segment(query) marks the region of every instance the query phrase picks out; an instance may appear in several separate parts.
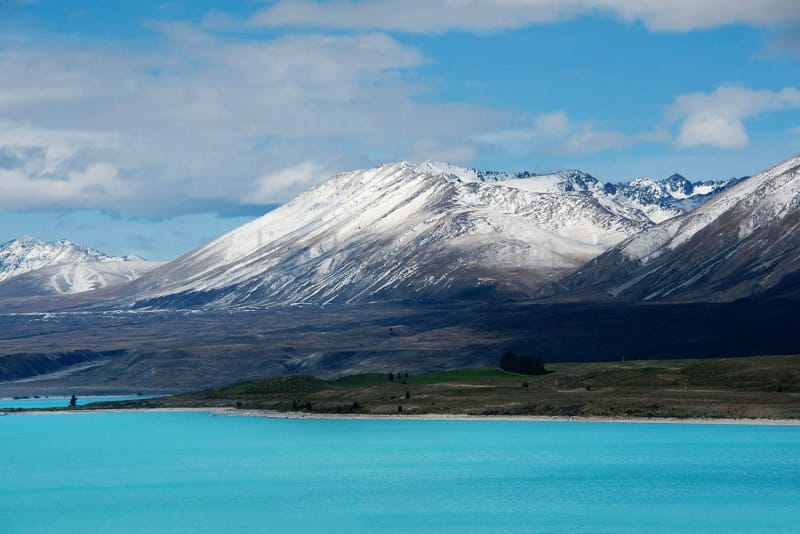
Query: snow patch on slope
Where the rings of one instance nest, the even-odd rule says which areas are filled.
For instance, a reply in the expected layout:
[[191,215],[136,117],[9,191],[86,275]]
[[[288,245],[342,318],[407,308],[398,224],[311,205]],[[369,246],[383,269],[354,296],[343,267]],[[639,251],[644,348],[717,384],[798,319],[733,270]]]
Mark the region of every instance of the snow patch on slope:
[[137,283],[141,297],[156,298],[178,294],[213,293],[216,305],[238,302],[321,302],[369,299],[386,291],[423,294],[456,291],[463,286],[479,286],[487,280],[536,287],[587,261],[618,242],[653,224],[639,213],[634,219],[623,216],[624,208],[613,210],[584,190],[541,192],[541,187],[520,187],[523,181],[537,182],[541,177],[515,178],[487,181],[449,167],[401,162],[338,175],[301,195],[289,203],[150,274]]
[[0,281],[10,278],[17,275],[47,266],[83,262],[112,262],[125,261],[126,258],[110,256],[93,249],[64,240],[45,242],[29,236],[23,236],[0,246]]
[[678,219],[668,221],[645,231],[622,244],[621,249],[627,258],[646,264],[666,252],[673,250],[690,239],[697,233],[727,212],[734,209],[741,213],[751,212],[740,225],[739,232],[740,239],[748,235],[767,220],[779,219],[800,204],[800,180],[797,179],[800,166],[800,155],[779,164],[758,175],[742,181],[728,189],[724,194],[715,197],[685,216]]
[[90,248],[65,240],[45,242],[29,236],[23,236],[0,246],[0,293],[21,296],[29,294],[60,294],[75,293],[97,289],[130,281],[162,263],[156,262],[149,262],[137,257],[123,257],[111,256]]

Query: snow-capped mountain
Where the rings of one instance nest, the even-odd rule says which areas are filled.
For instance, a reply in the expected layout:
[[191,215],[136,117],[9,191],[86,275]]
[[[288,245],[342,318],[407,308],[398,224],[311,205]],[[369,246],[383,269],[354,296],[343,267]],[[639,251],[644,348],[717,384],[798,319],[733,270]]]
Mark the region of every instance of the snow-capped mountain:
[[[602,189],[589,175],[571,172],[549,176],[486,174],[449,166],[400,162],[337,175],[270,213],[146,275],[124,289],[127,302],[158,306],[230,306],[455,298],[485,294],[532,295],[541,285],[555,280],[624,239],[653,224],[641,212],[616,203],[609,197],[587,193],[587,187]],[[579,189],[572,185],[580,180],[586,184]]]
[[563,281],[566,287],[574,290],[594,287],[614,297],[650,300],[659,299],[704,299],[727,300],[768,293],[775,288],[796,281],[800,272],[800,155],[772,167],[759,175],[741,181],[688,214],[668,220],[626,240],[597,258]]
[[23,236],[0,246],[0,281],[7,279],[20,274],[44,267],[69,263],[107,261],[124,261],[124,258],[109,256],[93,249],[64,240],[45,242],[30,236]]
[[160,262],[149,262],[137,257],[123,257],[111,256],[90,248],[65,240],[45,242],[29,236],[24,236],[0,245],[0,297],[64,294],[75,293],[97,289],[130,281],[161,264]]
[[655,223],[659,223],[692,210],[738,182],[738,179],[716,181],[692,182],[677,173],[659,182],[650,178],[638,178],[628,183],[618,184],[604,184],[603,193],[612,197],[618,202],[625,204],[644,213]]
[[47,266],[12,277],[0,282],[0,298],[72,294],[116,286],[129,282],[162,265],[164,263],[135,259],[120,261],[101,261],[70,263]]
[[[486,171],[473,168],[465,168],[441,162],[427,161],[415,166],[422,172],[452,176],[466,182],[498,183],[502,182],[508,186],[514,186],[537,192],[567,192],[590,191],[602,191],[603,186],[595,177],[578,170],[568,170],[550,174],[538,174],[526,171],[514,173],[499,171]],[[534,177],[536,180],[527,180]]]
[[638,178],[626,183],[603,183],[590,174],[577,170],[568,170],[544,175],[527,172],[511,173],[462,168],[444,163],[432,162],[425,162],[418,167],[430,172],[455,176],[465,181],[477,181],[487,183],[502,183],[507,186],[519,188],[534,192],[587,192],[602,202],[611,202],[617,206],[639,211],[652,222],[659,223],[692,210],[739,181],[738,179],[692,182],[679,174],[675,174],[663,180],[658,181],[652,178]]

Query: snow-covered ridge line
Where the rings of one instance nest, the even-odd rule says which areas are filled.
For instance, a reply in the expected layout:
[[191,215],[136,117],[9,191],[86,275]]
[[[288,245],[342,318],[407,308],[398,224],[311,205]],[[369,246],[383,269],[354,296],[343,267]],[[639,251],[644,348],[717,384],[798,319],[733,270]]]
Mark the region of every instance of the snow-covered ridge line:
[[45,242],[30,236],[23,236],[0,245],[0,281],[34,270],[47,266],[85,262],[104,262],[127,261],[127,258],[111,256],[90,248],[63,239],[49,242]]
[[562,287],[597,294],[605,293],[612,298],[649,300],[701,300],[730,301],[743,298],[800,298],[800,200],[800,154],[732,186],[691,212],[646,229],[613,247],[561,281]]
[[[800,168],[800,155],[776,165],[753,177],[733,184],[724,195],[716,196],[684,217],[669,221],[631,238],[620,246],[622,251],[628,258],[645,264],[667,251],[675,249],[736,205],[741,204],[740,211],[744,211],[761,200],[765,205],[778,206],[770,215],[774,217],[781,211],[785,211],[787,199],[797,198],[800,182],[795,179],[797,172],[791,173],[792,169]],[[740,229],[740,238],[757,226],[749,217],[750,224],[743,222]],[[789,188],[774,183],[778,177],[785,177]],[[758,214],[762,219],[767,218],[763,208]],[[772,196],[766,202],[762,199]]]
[[645,177],[636,178],[628,182],[602,182],[590,174],[575,169],[546,174],[539,174],[528,171],[515,172],[487,171],[471,168],[465,168],[441,162],[426,161],[419,164],[403,161],[391,165],[400,165],[414,172],[438,175],[463,182],[477,182],[541,193],[570,192],[582,192],[594,196],[599,202],[640,212],[646,219],[654,223],[659,223],[692,210],[742,180],[737,178],[709,181],[691,181],[677,173],[661,180]]
[[407,299],[473,298],[477,295],[531,295],[619,242],[654,224],[651,216],[616,187],[612,190],[587,173],[572,170],[548,175],[478,171],[435,162],[416,164],[402,161],[335,175],[271,212],[150,273],[125,288],[123,300],[137,306],[206,306],[218,308]]
[[122,257],[109,255],[96,250],[64,239],[45,242],[30,236],[23,236],[0,245],[0,296],[21,296],[62,294],[82,292],[127,282],[160,265],[160,262],[149,262],[135,256]]

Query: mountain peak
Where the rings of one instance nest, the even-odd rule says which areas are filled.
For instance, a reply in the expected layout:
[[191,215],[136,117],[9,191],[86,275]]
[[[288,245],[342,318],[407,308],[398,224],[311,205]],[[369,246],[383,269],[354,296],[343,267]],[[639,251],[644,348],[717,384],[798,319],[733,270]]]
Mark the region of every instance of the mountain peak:
[[44,242],[30,235],[25,234],[19,237],[6,242],[0,246],[5,247],[14,244],[21,246],[32,246],[38,244],[43,244]]
[[800,255],[800,238],[798,232],[800,217],[800,156],[795,156],[751,178],[730,181],[724,190],[694,210],[647,229],[612,248],[563,281],[565,286],[571,288],[599,287],[612,297],[650,300],[712,299],[728,300],[768,293],[781,294],[785,290],[797,292],[798,259]]
[[66,239],[62,239],[46,242],[29,235],[24,235],[0,245],[0,281],[34,270],[49,266],[87,262],[97,262],[124,261],[124,258],[111,256],[85,246],[76,244]]
[[667,192],[674,198],[686,198],[692,195],[694,191],[694,184],[680,174],[673,174],[664,180],[663,183]]
[[343,173],[312,188],[281,207],[221,237],[125,287],[122,298],[139,306],[199,305],[216,307],[367,302],[376,300],[486,298],[492,295],[532,295],[538,288],[653,223],[637,212],[632,215],[612,202],[601,202],[584,189],[597,181],[582,171],[568,171],[544,176],[476,170],[435,162],[415,164],[401,161],[372,168]]

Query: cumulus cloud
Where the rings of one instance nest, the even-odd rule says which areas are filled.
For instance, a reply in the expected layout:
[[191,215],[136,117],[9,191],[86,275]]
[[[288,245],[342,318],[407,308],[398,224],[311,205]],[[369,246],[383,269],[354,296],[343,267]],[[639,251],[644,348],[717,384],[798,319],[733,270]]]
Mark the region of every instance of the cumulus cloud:
[[685,148],[708,145],[723,148],[745,148],[749,143],[749,138],[742,122],[739,118],[713,112],[702,112],[688,116],[681,125],[676,142],[677,146]]
[[679,132],[676,139],[677,147],[688,148],[702,146],[713,146],[723,148],[743,148],[749,144],[749,138],[744,124],[745,120],[765,113],[793,109],[800,109],[800,90],[793,87],[787,87],[779,91],[763,90],[756,90],[740,87],[723,86],[710,93],[696,93],[678,96],[667,111],[668,118],[672,123],[680,121]]
[[502,149],[520,152],[577,155],[594,153],[611,150],[619,150],[645,143],[664,143],[670,141],[670,134],[664,129],[631,133],[599,128],[593,121],[572,121],[566,112],[559,110],[537,116],[528,126],[505,130],[485,132],[475,137],[478,142]]
[[800,24],[794,24],[786,28],[781,29],[773,37],[770,43],[769,50],[773,52],[787,52],[795,55],[800,56]]
[[252,17],[252,24],[270,27],[310,27],[343,30],[379,30],[415,33],[436,33],[456,30],[478,32],[512,29],[567,20],[588,14],[602,14],[615,16],[631,22],[639,21],[653,31],[688,31],[732,24],[767,26],[800,19],[800,4],[794,0],[731,1],[727,0],[640,0],[635,2],[628,0],[405,0],[401,2],[394,0],[280,0]]
[[439,161],[444,161],[455,164],[467,164],[477,158],[481,152],[481,148],[480,144],[468,141],[445,143],[435,139],[425,138],[417,141],[411,145],[408,158],[414,161],[424,161],[428,160]]
[[133,196],[133,187],[121,178],[118,171],[113,165],[105,163],[93,163],[80,170],[70,170],[57,178],[42,178],[32,179],[26,172],[16,169],[0,169],[0,196],[4,205],[20,209],[64,208],[69,209],[94,207],[99,204],[109,206]]
[[543,139],[556,139],[568,132],[572,127],[570,120],[566,112],[559,110],[552,112],[540,114],[528,125],[506,130],[484,132],[476,137],[477,141],[488,144],[507,145],[526,145],[539,142]]
[[[405,72],[426,62],[418,51],[384,34],[332,35],[305,34],[243,40],[218,37],[192,25],[154,25],[164,38],[160,51],[129,52],[113,47],[93,50],[74,43],[53,46],[18,43],[0,49],[0,163],[5,184],[0,192],[0,209],[21,209],[63,206],[119,209],[136,214],[154,216],[239,204],[244,200],[268,203],[284,201],[309,185],[308,180],[290,179],[282,172],[302,164],[332,172],[367,164],[364,154],[384,153],[389,160],[424,148],[419,139],[435,139],[444,146],[456,146],[466,138],[493,125],[507,123],[508,112],[480,106],[431,102],[419,97],[428,88],[406,81]],[[308,175],[310,181],[325,179],[326,173]]]
[[261,177],[255,188],[240,200],[246,204],[265,204],[274,200],[276,195],[285,190],[300,187],[305,187],[326,176],[322,173],[323,167],[311,161],[306,161]]
[[116,146],[117,140],[115,135],[101,132],[90,133],[70,130],[42,129],[23,124],[0,122],[0,206],[18,209],[34,209],[58,206],[71,208],[93,206],[99,203],[107,207],[131,198],[134,187],[122,178],[117,167],[99,157],[99,151]]
[[[623,132],[590,121],[573,119],[563,110],[523,117],[518,111],[436,100],[415,73],[428,64],[419,50],[365,24],[358,33],[251,35],[236,38],[213,33],[209,28],[228,28],[233,21],[222,13],[212,13],[200,24],[151,24],[163,38],[145,51],[110,46],[103,48],[72,41],[51,45],[11,40],[0,49],[0,174],[0,208],[10,210],[74,207],[120,210],[130,214],[158,217],[206,211],[235,215],[253,212],[253,205],[282,202],[335,172],[400,158],[444,160],[467,165],[487,153],[502,156],[586,154],[672,140],[666,130]],[[800,97],[794,87],[775,92],[723,87],[710,94],[700,93],[678,97],[669,110],[669,125],[679,124],[678,146],[744,146],[748,142],[744,121],[763,112],[799,107]],[[548,1],[451,0],[430,5],[457,11],[458,28],[490,29],[495,11],[506,13],[509,25],[520,21],[516,9],[549,6]],[[278,2],[260,14],[263,23],[283,10],[313,7],[315,16],[327,16],[328,4]],[[345,3],[357,25],[362,9],[380,9],[382,1]],[[420,14],[403,3],[387,21]],[[555,10],[573,13],[582,2],[568,0]],[[486,15],[470,26],[474,11],[483,5]],[[643,15],[623,13],[620,6],[618,14],[632,20]],[[429,31],[440,27],[432,15]],[[656,4],[643,2],[636,9]]]
[[572,135],[566,140],[563,146],[565,152],[571,154],[575,154],[596,152],[608,150],[617,150],[629,147],[632,143],[632,137],[618,131],[602,130],[586,130]]
[[670,141],[671,137],[668,131],[662,128],[638,132],[632,134],[611,130],[596,129],[590,122],[580,130],[570,135],[562,145],[562,152],[569,154],[585,154],[601,152],[611,150],[620,150],[641,144],[666,143]]

